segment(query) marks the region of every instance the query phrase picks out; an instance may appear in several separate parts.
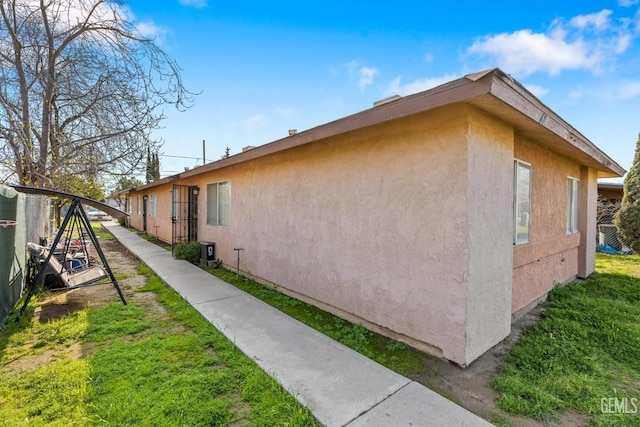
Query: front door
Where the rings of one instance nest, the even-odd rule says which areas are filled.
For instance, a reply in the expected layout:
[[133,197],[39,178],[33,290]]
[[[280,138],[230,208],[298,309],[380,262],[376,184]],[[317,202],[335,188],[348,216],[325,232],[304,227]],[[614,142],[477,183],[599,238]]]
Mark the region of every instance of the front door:
[[172,247],[179,243],[187,241],[197,241],[197,216],[198,208],[197,203],[198,187],[174,184],[172,194]]
[[142,211],[143,217],[143,231],[146,232],[147,232],[147,208],[148,196],[144,195],[146,196],[143,196],[143,213]]

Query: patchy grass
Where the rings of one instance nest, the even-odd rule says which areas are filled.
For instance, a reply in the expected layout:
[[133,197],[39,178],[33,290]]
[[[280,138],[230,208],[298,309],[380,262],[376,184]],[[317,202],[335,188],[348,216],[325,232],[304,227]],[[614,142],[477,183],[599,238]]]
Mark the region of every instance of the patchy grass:
[[129,228],[129,232],[130,231],[136,234],[143,239],[155,244],[163,248],[163,249],[171,251],[172,249],[172,245],[163,241],[159,239],[155,235],[144,232],[140,232],[139,230],[133,228]]
[[114,237],[106,228],[102,227],[101,223],[99,222],[91,222],[91,226],[98,239],[106,240],[110,240],[114,239]]
[[500,394],[497,401],[498,406],[512,414],[530,417],[544,421],[553,420],[558,412],[571,409],[590,416],[590,424],[596,426],[640,426],[640,366],[640,258],[636,256],[617,256],[597,254],[596,272],[587,280],[556,288],[550,294],[546,309],[538,323],[526,329],[521,340],[512,350],[492,381],[492,385]]
[[241,426],[310,426],[316,424],[309,411],[301,406],[277,383],[241,352],[176,293],[168,287],[146,267],[140,266],[140,272],[148,277],[148,283],[138,292],[155,292],[165,311],[159,314],[136,305],[135,298],[128,298],[129,305],[114,303],[100,307],[91,307],[46,321],[39,321],[32,316],[42,299],[33,297],[22,319],[10,318],[5,330],[0,330],[0,425],[76,426],[111,425],[161,426],[189,425],[194,426],[228,425]]
[[258,298],[281,311],[356,351],[397,372],[404,375],[420,370],[424,370],[424,359],[432,357],[394,340],[368,330],[360,325],[352,323],[316,307],[286,295],[272,288],[263,285],[223,268],[204,268],[210,273],[230,284]]

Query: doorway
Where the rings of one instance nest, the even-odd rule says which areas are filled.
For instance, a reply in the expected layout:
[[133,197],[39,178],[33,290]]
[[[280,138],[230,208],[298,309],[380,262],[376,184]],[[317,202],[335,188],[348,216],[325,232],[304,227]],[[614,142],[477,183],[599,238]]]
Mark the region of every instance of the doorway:
[[174,184],[172,191],[172,251],[178,243],[189,241],[197,241],[197,216],[198,208],[197,204],[199,190],[197,186],[191,186]]

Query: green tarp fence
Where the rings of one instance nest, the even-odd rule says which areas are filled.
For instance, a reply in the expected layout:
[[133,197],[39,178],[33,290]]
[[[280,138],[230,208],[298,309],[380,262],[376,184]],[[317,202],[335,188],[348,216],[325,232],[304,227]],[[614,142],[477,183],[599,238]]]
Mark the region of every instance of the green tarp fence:
[[24,289],[26,246],[26,222],[25,195],[16,191],[12,188],[0,185],[0,322],[4,321],[21,297]]

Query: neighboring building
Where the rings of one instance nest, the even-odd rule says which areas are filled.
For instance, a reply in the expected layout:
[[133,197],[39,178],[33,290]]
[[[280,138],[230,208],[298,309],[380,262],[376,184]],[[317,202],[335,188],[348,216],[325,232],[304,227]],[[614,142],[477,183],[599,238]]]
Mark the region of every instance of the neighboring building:
[[620,177],[626,171],[517,82],[497,68],[464,77],[424,92],[379,103],[373,108],[200,167],[120,193],[129,200],[131,225],[168,241],[195,240],[215,243],[216,256],[235,269],[238,248],[242,248],[240,269],[264,283],[277,285],[279,290],[413,346],[465,366],[510,334],[511,319],[539,302],[555,284],[589,276],[595,269],[597,178]]
[[612,203],[621,203],[623,196],[624,192],[622,183],[598,182],[598,194],[600,200],[606,200]]

